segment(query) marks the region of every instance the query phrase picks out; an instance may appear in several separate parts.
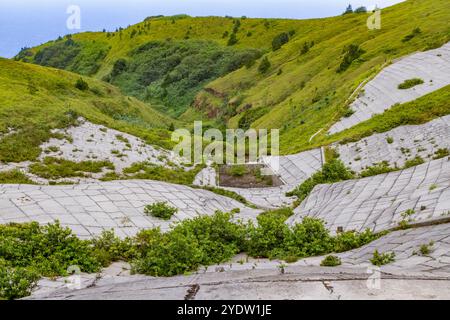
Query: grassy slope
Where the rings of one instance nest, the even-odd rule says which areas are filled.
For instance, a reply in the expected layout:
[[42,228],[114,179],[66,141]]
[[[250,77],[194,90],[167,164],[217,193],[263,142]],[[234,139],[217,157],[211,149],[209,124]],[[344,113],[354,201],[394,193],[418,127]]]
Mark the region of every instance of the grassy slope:
[[40,153],[39,144],[48,139],[52,128],[63,127],[72,124],[78,115],[82,116],[93,122],[101,124],[142,137],[150,143],[163,146],[169,146],[170,136],[165,128],[173,121],[169,118],[160,114],[147,105],[133,98],[123,96],[117,88],[94,79],[84,78],[89,84],[90,89],[86,91],[81,91],[75,88],[75,83],[81,76],[68,72],[4,59],[0,59],[0,161],[15,161],[34,160]]
[[[373,76],[387,63],[397,58],[416,51],[437,47],[450,40],[448,0],[410,0],[382,10],[382,30],[368,30],[366,26],[367,14],[354,14],[322,19],[298,20],[274,19],[242,19],[235,48],[256,48],[265,50],[272,65],[268,72],[262,76],[257,70],[258,63],[249,69],[244,67],[206,85],[209,90],[200,92],[195,101],[196,110],[190,109],[180,118],[187,121],[200,118],[204,113],[221,114],[210,110],[236,109],[237,115],[228,120],[228,126],[235,127],[250,105],[252,109],[265,108],[252,121],[252,128],[281,128],[281,152],[287,154],[310,148],[309,138],[321,128],[321,132],[311,143],[326,140],[326,129],[339,119],[348,107],[346,100],[362,81]],[[167,17],[152,19],[130,27],[109,37],[107,33],[82,33],[72,37],[76,41],[96,43],[100,47],[109,46],[109,50],[94,77],[103,78],[110,73],[114,62],[148,41],[165,39],[182,40],[189,31],[189,39],[213,40],[225,46],[229,38],[223,38],[223,32],[233,30],[233,19],[216,17],[195,18],[187,17],[174,19]],[[358,44],[367,52],[343,73],[337,74],[336,70],[342,60],[344,47],[350,44]],[[289,42],[276,52],[271,52],[271,42],[275,35],[295,29],[295,34]],[[422,33],[406,43],[401,40],[419,26]],[[305,41],[315,41],[315,46],[307,53],[302,55],[300,51]],[[31,50],[34,54],[44,47],[55,45],[48,43]]]
[[[382,11],[382,30],[369,31],[366,26],[367,14],[354,14],[320,21],[318,28],[298,32],[296,37],[281,50],[267,55],[273,66],[266,76],[259,75],[256,66],[250,70],[242,69],[216,81],[208,86],[219,92],[226,93],[229,97],[240,96],[242,100],[240,107],[250,103],[255,108],[269,106],[271,110],[252,124],[255,128],[281,128],[281,153],[294,153],[311,147],[308,140],[314,133],[323,128],[323,132],[315,138],[322,139],[331,125],[338,120],[347,108],[345,101],[363,80],[376,74],[384,63],[415,51],[439,46],[450,40],[450,14],[447,1],[433,0],[416,0],[399,4]],[[335,72],[341,61],[343,47],[352,43],[359,44],[366,52],[360,61],[356,62],[346,71],[341,74]],[[422,34],[408,42],[401,41],[404,36],[410,33],[416,27],[421,27]],[[300,55],[300,48],[305,41],[313,41],[317,44],[305,55]],[[236,119],[231,119],[229,125],[236,125]],[[283,71],[281,75],[276,75],[280,67]],[[306,87],[301,89],[303,81]]]

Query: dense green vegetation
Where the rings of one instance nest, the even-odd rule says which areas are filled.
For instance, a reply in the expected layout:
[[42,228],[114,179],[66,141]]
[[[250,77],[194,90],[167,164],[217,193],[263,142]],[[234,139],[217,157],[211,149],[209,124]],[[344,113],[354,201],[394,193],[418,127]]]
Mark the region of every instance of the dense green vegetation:
[[341,261],[339,257],[332,255],[328,255],[322,260],[320,265],[323,266],[332,267],[336,266],[341,265]]
[[121,240],[110,231],[105,231],[102,235],[91,240],[79,240],[68,228],[63,228],[57,223],[39,227],[38,223],[0,225],[0,298],[13,299],[28,295],[38,279],[43,276],[68,276],[70,266],[77,265],[82,272],[98,272],[100,268],[118,260],[131,262],[134,272],[155,276],[171,276],[194,271],[200,267],[225,262],[229,260],[238,253],[245,252],[255,257],[279,258],[291,262],[305,257],[349,250],[368,243],[380,237],[368,231],[360,234],[353,232],[341,233],[334,237],[329,234],[322,221],[306,217],[302,222],[290,227],[284,221],[293,213],[289,207],[264,213],[258,217],[258,225],[232,220],[234,214],[217,212],[211,216],[204,216],[185,221],[173,226],[169,232],[163,233],[158,229],[143,230],[134,237]]
[[117,60],[110,75],[106,79],[121,88],[125,93],[156,104],[164,104],[164,111],[178,116],[186,110],[192,102],[195,96],[205,84],[217,78],[253,62],[261,56],[261,52],[255,49],[241,50],[222,47],[211,41],[190,40],[172,41],[152,41],[141,46],[131,52],[126,59]]
[[123,96],[116,87],[86,77],[82,80],[88,84],[89,89],[83,91],[74,87],[81,76],[72,73],[4,59],[0,59],[0,161],[7,162],[35,161],[41,152],[40,145],[52,137],[51,129],[64,128],[77,123],[77,118],[81,116],[95,123],[133,134],[142,138],[148,143],[168,147],[172,145],[167,127],[175,121],[153,110],[150,106],[135,99]]
[[414,79],[410,79],[406,80],[402,83],[398,85],[398,89],[408,89],[413,87],[424,83],[424,81],[422,79],[418,78],[412,78]]
[[101,173],[104,169],[115,170],[114,165],[108,161],[86,161],[76,162],[64,159],[49,157],[45,157],[42,162],[32,164],[29,168],[31,173],[46,179],[56,179],[74,177],[89,177],[91,173]]
[[380,266],[388,264],[395,261],[395,254],[394,252],[388,253],[379,253],[378,250],[375,250],[373,254],[373,258],[370,261],[373,265]]
[[95,256],[89,242],[78,239],[68,228],[63,228],[57,223],[44,226],[40,226],[36,223],[22,224],[0,225],[0,298],[13,299],[28,295],[40,276],[51,276],[67,275],[69,266],[76,265],[84,272],[98,272],[101,266]]
[[13,169],[13,170],[4,171],[0,172],[0,184],[34,184],[33,181],[28,178],[24,173],[17,169]]

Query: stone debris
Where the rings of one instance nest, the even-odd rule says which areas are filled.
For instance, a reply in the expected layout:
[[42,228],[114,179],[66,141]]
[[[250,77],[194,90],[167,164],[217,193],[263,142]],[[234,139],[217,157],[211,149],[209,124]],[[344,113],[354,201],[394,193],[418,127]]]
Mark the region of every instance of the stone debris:
[[[395,104],[409,102],[428,94],[450,84],[450,42],[440,48],[423,52],[419,52],[400,59],[382,70],[377,76],[366,84],[358,97],[350,106],[354,112],[349,118],[343,118],[332,126],[329,131],[330,135],[345,130],[371,118],[375,114],[379,114],[390,108]],[[405,90],[398,89],[398,85],[411,78],[418,78],[423,79],[424,83]]]

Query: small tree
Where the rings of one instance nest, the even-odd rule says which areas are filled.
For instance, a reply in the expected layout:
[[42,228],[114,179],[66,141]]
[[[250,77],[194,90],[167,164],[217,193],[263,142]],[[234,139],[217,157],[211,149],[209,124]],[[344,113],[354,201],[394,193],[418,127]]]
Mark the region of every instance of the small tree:
[[80,78],[76,81],[75,86],[76,88],[82,91],[85,91],[89,89],[89,87],[88,83],[81,78]]
[[353,11],[356,13],[367,13],[367,8],[365,6],[361,6],[357,8]]
[[289,41],[289,37],[288,33],[284,32],[280,34],[276,36],[275,36],[272,42],[272,47],[273,51],[279,50],[283,45]]
[[346,9],[344,13],[344,15],[347,14],[353,13],[353,10],[351,4],[349,4]]
[[264,57],[261,62],[258,68],[258,71],[262,74],[263,74],[267,72],[271,66],[271,64],[267,57]]

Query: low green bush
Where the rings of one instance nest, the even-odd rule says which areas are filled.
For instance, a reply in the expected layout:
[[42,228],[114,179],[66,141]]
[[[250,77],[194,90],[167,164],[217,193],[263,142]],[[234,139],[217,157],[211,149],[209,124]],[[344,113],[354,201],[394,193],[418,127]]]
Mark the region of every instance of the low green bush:
[[303,201],[310,193],[316,185],[321,184],[329,183],[333,183],[354,178],[354,174],[338,159],[333,159],[324,165],[321,171],[317,172],[292,191],[287,193],[287,196],[295,196],[300,200],[298,201]]
[[332,255],[327,255],[321,262],[320,266],[332,267],[336,266],[341,265],[341,260],[339,257]]
[[72,234],[71,229],[63,228],[57,223],[41,227],[37,223],[0,225],[0,298],[12,299],[27,296],[39,277],[44,276],[52,277],[68,275],[68,267],[75,265],[80,267],[82,272],[94,273],[114,261],[123,260],[131,263],[133,272],[156,276],[171,276],[196,271],[199,267],[226,262],[240,252],[247,252],[250,256],[277,259],[293,262],[301,258],[338,252],[366,244],[377,237],[369,231],[362,233],[342,233],[335,237],[331,236],[321,220],[307,217],[300,223],[290,226],[285,223],[287,218],[292,215],[292,208],[283,208],[262,213],[258,218],[258,224],[236,220],[232,213],[217,212],[211,216],[202,216],[176,224],[167,233],[162,233],[160,228],[140,231],[135,237],[120,239],[111,231],[105,231],[99,236],[91,240],[81,240]]
[[289,35],[287,32],[283,32],[274,37],[272,43],[272,50],[275,51],[279,50],[282,46],[288,42],[289,42]]
[[354,61],[358,59],[359,57],[365,53],[365,51],[358,46],[360,45],[352,44],[348,45],[350,46],[345,47],[343,51],[344,55],[341,63],[338,68],[336,72],[340,73],[346,71]]
[[414,79],[410,79],[406,80],[402,83],[398,85],[398,89],[408,89],[413,87],[424,83],[424,81],[422,79],[418,78],[412,78]]
[[52,157],[45,157],[42,163],[35,163],[29,166],[30,172],[43,178],[50,179],[55,179],[73,177],[86,177],[88,173],[100,173],[104,169],[114,170],[114,166],[111,162],[107,161],[90,161],[74,162],[69,160],[56,158]]
[[367,177],[376,175],[381,174],[388,173],[399,169],[390,167],[388,162],[386,161],[382,161],[370,167],[365,168],[364,170],[360,172],[359,176],[362,177]]
[[445,148],[439,148],[434,154],[433,158],[434,160],[443,158],[450,155],[449,149]]
[[144,208],[144,212],[148,215],[150,215],[154,217],[160,218],[164,220],[169,220],[177,211],[178,213],[178,209],[168,205],[167,202],[159,202],[152,204],[148,205]]
[[23,268],[12,268],[3,266],[0,259],[0,299],[6,299],[8,300],[21,298],[30,295],[33,288],[36,284],[39,278],[39,274],[31,269]]
[[264,74],[270,69],[271,65],[271,64],[268,58],[266,57],[264,57],[261,61],[258,67],[258,71],[262,74]]
[[81,78],[80,78],[76,81],[75,86],[76,88],[82,91],[85,91],[89,89],[89,87],[88,83]]
[[394,252],[388,253],[384,253],[380,254],[377,249],[375,251],[373,254],[373,258],[369,261],[374,265],[379,266],[388,264],[395,261],[395,254]]
[[81,240],[74,235],[70,229],[61,227],[58,222],[40,227],[38,223],[0,225],[0,298],[11,299],[19,298],[28,295],[38,278],[42,276],[52,277],[68,275],[68,268],[74,265],[78,266],[82,272],[94,273],[100,270],[101,264],[95,255],[91,243],[86,240]]

